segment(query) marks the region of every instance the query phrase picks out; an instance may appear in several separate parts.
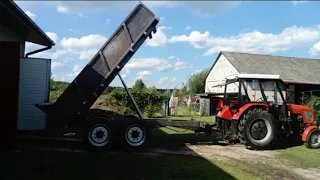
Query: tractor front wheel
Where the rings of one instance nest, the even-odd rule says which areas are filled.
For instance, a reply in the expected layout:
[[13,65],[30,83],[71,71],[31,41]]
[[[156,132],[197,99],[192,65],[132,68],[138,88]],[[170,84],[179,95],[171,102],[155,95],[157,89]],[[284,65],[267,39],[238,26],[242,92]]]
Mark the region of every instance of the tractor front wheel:
[[320,148],[320,130],[318,129],[314,129],[312,130],[308,133],[307,140],[305,143],[305,146],[310,149],[315,149]]
[[244,139],[246,143],[250,148],[257,149],[265,149],[270,148],[275,141],[277,134],[276,123],[274,118],[272,115],[265,111],[262,111],[258,112],[253,112],[247,119],[244,126]]

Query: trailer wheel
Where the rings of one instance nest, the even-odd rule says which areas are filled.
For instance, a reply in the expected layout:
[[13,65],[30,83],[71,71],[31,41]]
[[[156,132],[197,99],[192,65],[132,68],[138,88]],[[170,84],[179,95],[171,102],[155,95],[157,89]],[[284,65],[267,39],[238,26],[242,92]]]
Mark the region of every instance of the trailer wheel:
[[250,115],[247,119],[244,128],[244,138],[246,143],[249,148],[254,149],[266,149],[271,147],[275,141],[277,134],[276,124],[275,120],[272,115],[265,111],[261,111],[259,112],[255,112]]
[[119,135],[120,135],[120,141],[123,148],[132,151],[136,150],[140,150],[145,147],[148,143],[151,136],[151,128],[149,127],[148,126],[144,120],[140,120],[139,118],[135,117],[128,117],[123,120],[121,131]]
[[86,127],[86,128],[83,139],[88,150],[96,150],[94,151],[101,150],[106,150],[110,149],[113,145],[115,133],[114,130],[113,123],[109,120],[103,117],[95,117],[94,119],[90,119]]
[[314,129],[312,130],[308,133],[307,140],[305,143],[305,146],[310,149],[315,149],[320,148],[320,130],[318,129]]

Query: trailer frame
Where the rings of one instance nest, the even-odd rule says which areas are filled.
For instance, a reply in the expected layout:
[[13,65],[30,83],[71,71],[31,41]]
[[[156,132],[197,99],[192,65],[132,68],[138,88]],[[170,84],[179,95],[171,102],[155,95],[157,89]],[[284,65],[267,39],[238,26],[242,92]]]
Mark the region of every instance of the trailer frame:
[[[157,33],[156,26],[160,19],[140,1],[102,47],[98,51],[94,56],[53,104],[45,103],[34,105],[47,114],[47,120],[58,125],[62,125],[67,128],[83,122],[86,129],[83,138],[84,142],[88,144],[90,149],[104,149],[111,146],[116,141],[122,143],[124,147],[136,149],[142,147],[148,139],[153,128],[165,127],[170,126],[193,130],[197,133],[202,132],[211,133],[213,126],[201,121],[193,120],[173,120],[151,119],[144,119],[141,111],[120,74],[121,70],[148,37],[152,39],[152,33]],[[117,75],[126,90],[128,96],[136,111],[139,118],[132,116],[128,117],[120,116],[115,119],[111,117],[106,113],[94,113],[90,114],[90,109],[94,103],[114,79]],[[141,142],[136,142],[140,137],[141,133]]]

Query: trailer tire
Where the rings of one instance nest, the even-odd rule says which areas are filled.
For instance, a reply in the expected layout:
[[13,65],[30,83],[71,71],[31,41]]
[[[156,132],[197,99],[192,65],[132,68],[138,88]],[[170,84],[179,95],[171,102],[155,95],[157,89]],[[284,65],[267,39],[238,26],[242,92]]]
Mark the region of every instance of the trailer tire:
[[101,116],[97,116],[99,117],[93,117],[88,120],[85,126],[85,130],[84,132],[83,139],[86,149],[90,151],[103,151],[110,150],[114,145],[115,138],[116,134],[115,130],[114,125],[111,120]]
[[119,140],[121,147],[125,149],[126,150],[132,151],[136,151],[143,150],[148,144],[151,138],[152,132],[151,128],[149,127],[145,121],[138,118],[134,116],[128,116],[130,117],[125,117],[120,124],[121,124],[119,135]]
[[252,149],[266,149],[271,148],[274,144],[276,140],[277,134],[276,121],[274,117],[272,115],[265,111],[257,111],[259,112],[254,112],[248,116],[246,122],[244,126],[244,138],[247,148]]
[[315,149],[320,148],[320,130],[318,129],[314,129],[310,131],[307,136],[307,141],[304,143],[307,148],[311,149]]

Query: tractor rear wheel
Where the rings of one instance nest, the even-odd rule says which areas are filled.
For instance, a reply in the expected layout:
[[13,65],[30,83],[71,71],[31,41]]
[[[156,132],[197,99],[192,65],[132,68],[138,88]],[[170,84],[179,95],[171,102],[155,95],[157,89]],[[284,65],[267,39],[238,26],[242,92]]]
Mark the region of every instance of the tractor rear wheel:
[[256,109],[251,109],[246,112],[242,117],[240,120],[240,122],[238,124],[239,138],[240,142],[245,143],[244,134],[244,127],[248,119],[253,113],[257,112],[261,112],[263,110],[260,108],[254,108]]
[[320,148],[320,130],[318,129],[314,129],[312,130],[308,133],[307,140],[305,143],[305,146],[310,149],[315,149]]
[[271,147],[275,141],[277,136],[276,121],[274,117],[272,115],[265,111],[256,111],[249,115],[246,120],[244,126],[243,133],[244,131],[243,137],[247,146],[254,149],[266,149]]

